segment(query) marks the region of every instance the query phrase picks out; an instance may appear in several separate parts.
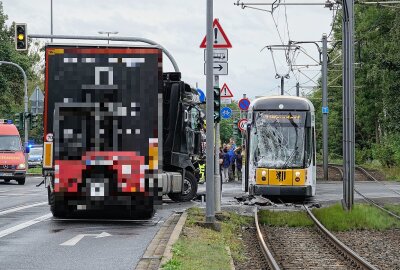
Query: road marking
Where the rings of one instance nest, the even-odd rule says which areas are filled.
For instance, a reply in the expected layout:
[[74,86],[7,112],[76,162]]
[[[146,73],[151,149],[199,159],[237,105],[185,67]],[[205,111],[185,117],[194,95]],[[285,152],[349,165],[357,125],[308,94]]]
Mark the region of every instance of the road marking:
[[20,206],[9,209],[2,211],[0,211],[0,216],[14,212],[16,212],[25,209],[37,206],[44,205],[48,203],[49,202],[45,201],[43,202],[35,203],[33,204]]
[[32,220],[22,223],[7,229],[0,231],[0,238],[1,238],[28,227],[40,222],[44,221],[52,217],[52,214],[50,213],[36,218]]
[[99,234],[79,234],[69,240],[59,245],[66,246],[73,246],[75,245],[82,239],[86,236],[94,236],[96,238],[101,238],[110,236],[112,235],[106,232],[103,232]]

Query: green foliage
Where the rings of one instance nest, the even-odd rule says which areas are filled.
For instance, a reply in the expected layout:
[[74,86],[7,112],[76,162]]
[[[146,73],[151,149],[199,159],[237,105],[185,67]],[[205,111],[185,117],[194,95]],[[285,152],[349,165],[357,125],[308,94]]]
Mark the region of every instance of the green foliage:
[[313,222],[307,215],[304,211],[272,211],[267,210],[259,212],[259,219],[261,224],[273,226],[278,226],[299,227],[306,227],[313,226]]
[[[234,136],[234,129],[238,130],[237,125],[233,124],[235,120],[240,120],[240,111],[238,105],[238,101],[233,100],[231,104],[227,105],[221,105],[221,108],[225,107],[229,107],[233,112],[233,116],[229,119],[221,119],[220,126],[220,131],[221,143],[228,143],[230,138],[234,138],[236,141],[236,145],[241,145],[241,135],[238,131],[238,135]],[[243,117],[244,119],[244,113],[242,113]]]
[[[40,60],[39,50],[32,50],[29,52],[18,52],[15,50],[14,35],[14,22],[10,27],[5,24],[8,17],[4,12],[2,2],[0,2],[0,60],[16,63],[25,71],[28,81],[28,96],[37,84],[43,88],[43,83],[39,75],[38,64]],[[0,118],[14,119],[15,113],[22,112],[24,107],[24,84],[22,74],[17,68],[9,65],[0,65]],[[24,137],[23,132],[21,132],[21,136]]]
[[377,208],[366,204],[356,204],[352,211],[348,212],[343,210],[342,206],[340,204],[336,204],[329,207],[311,210],[317,218],[328,230],[337,231],[347,231],[357,229],[361,230],[365,229],[370,230],[383,230],[393,228],[400,228],[400,222]]
[[[362,163],[369,162],[373,159],[377,159],[382,164],[386,166],[400,166],[400,124],[400,111],[398,107],[400,100],[398,93],[400,89],[400,51],[398,47],[400,36],[400,12],[396,9],[379,6],[356,5],[355,20],[355,62],[359,64],[355,66],[356,123],[355,129],[356,145],[356,163]],[[341,61],[341,43],[338,42],[336,47],[330,54],[329,60],[338,59],[328,65],[328,89],[329,115],[328,119],[329,127],[329,154],[338,157],[342,155],[342,71],[340,67]],[[318,149],[322,148],[321,111],[321,102],[315,102],[317,117],[317,137]],[[342,40],[341,19],[341,12],[338,12],[334,29],[334,42]],[[320,88],[309,97],[313,100],[321,100]]]

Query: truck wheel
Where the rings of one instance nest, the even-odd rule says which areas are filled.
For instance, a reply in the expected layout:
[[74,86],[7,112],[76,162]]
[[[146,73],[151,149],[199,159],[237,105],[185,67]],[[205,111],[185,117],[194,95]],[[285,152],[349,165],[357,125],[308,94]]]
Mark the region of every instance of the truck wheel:
[[25,183],[25,178],[21,178],[23,179],[18,179],[17,181],[19,185],[24,185]]
[[56,203],[55,194],[55,193],[50,191],[50,187],[48,187],[49,201],[50,205],[50,209],[54,217],[56,217],[61,218],[66,216],[67,214],[67,210],[64,204],[59,203],[61,202]]
[[184,202],[193,200],[194,199],[197,193],[197,180],[195,176],[194,176],[192,172],[186,171],[185,176],[185,178],[183,184],[183,189],[182,193],[172,193],[168,194],[169,198],[174,201]]
[[4,179],[5,184],[6,183],[9,183],[11,181],[8,179]]

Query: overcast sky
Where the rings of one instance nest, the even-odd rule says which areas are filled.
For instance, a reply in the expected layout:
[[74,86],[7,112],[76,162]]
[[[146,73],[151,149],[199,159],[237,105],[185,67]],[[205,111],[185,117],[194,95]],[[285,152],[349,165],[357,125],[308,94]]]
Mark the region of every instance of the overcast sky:
[[[53,20],[54,34],[71,35],[98,35],[98,31],[119,31],[118,36],[133,36],[151,39],[159,43],[169,50],[176,60],[182,73],[183,79],[194,87],[198,83],[199,88],[205,90],[204,62],[204,51],[198,47],[205,35],[206,13],[206,0],[64,0],[53,0]],[[229,51],[229,75],[220,77],[220,84],[227,83],[237,100],[247,93],[249,97],[280,94],[280,80],[275,79],[275,70],[271,52],[267,49],[260,52],[263,47],[289,41],[284,7],[278,7],[273,14],[281,36],[280,38],[272,16],[267,12],[233,6],[234,0],[214,0],[214,18],[218,18],[221,25],[233,46]],[[330,33],[333,12],[322,6],[287,6],[286,11],[290,39],[295,41],[320,40],[323,33]],[[13,21],[27,23],[29,34],[50,34],[50,0],[3,0],[4,11],[9,16],[8,25]],[[296,76],[303,88],[301,92],[307,93],[319,78],[317,71],[321,68],[311,66],[307,69],[302,69],[302,74],[290,74],[290,79],[285,81],[287,94],[295,95]],[[286,73],[288,69],[283,52],[275,51],[274,56],[278,73]],[[296,64],[316,64],[313,60],[301,52],[296,59]],[[313,44],[303,47],[312,58],[318,59],[317,49]],[[164,71],[173,71],[172,66],[164,56]],[[273,2],[270,0],[252,0],[249,2]],[[322,0],[305,0],[302,2],[325,2]],[[293,2],[300,2],[296,0],[285,0]],[[269,5],[261,8],[270,9]]]

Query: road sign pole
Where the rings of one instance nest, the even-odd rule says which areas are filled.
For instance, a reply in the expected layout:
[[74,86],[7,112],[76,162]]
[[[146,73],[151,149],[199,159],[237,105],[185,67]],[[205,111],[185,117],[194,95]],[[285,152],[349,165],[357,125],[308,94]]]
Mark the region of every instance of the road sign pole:
[[[327,65],[327,35],[323,33],[322,40],[322,106],[323,108],[327,108],[328,104],[327,103],[327,70],[328,72]],[[322,118],[323,140],[323,170],[324,180],[327,181],[328,179],[328,113],[323,111]]]
[[213,132],[214,114],[214,106],[213,98],[214,94],[213,83],[213,35],[213,0],[207,0],[206,19],[206,82],[206,122],[207,126],[206,133],[206,223],[215,223],[215,205],[214,174],[214,158],[213,154],[214,136]]
[[[215,126],[215,162],[214,175],[215,175],[214,179],[215,209],[216,212],[221,212],[221,195],[222,191],[221,180],[220,170],[219,159],[220,137],[220,123],[216,123]],[[215,74],[215,84],[214,82],[215,87],[219,87],[219,76]]]

